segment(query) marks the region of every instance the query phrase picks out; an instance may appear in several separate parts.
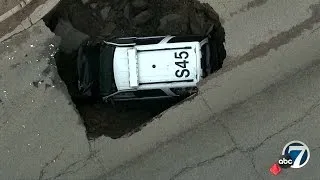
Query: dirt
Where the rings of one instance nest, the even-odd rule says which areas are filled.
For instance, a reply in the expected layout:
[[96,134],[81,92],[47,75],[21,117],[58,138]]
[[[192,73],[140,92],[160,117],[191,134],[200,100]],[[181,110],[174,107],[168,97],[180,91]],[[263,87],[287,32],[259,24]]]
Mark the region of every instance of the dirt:
[[[220,23],[218,14],[207,4],[202,4],[196,0],[93,0],[89,1],[71,0],[62,0],[58,6],[49,14],[44,19],[49,28],[54,31],[60,18],[71,22],[72,26],[92,38],[105,39],[116,37],[145,36],[172,35],[179,35],[206,34],[209,28],[213,25],[216,30],[216,40],[222,44],[225,40],[225,35],[224,30]],[[117,138],[129,135],[139,130],[155,116],[159,114],[180,101],[174,100],[170,100],[146,101],[119,103],[115,105],[107,104],[100,102],[88,100],[81,100],[72,98],[79,112],[82,117],[87,130],[88,138],[96,138],[103,135],[113,138]],[[72,53],[67,53],[60,51],[56,56],[56,63],[61,77],[67,86],[71,97],[77,90],[77,80],[75,74],[75,64],[76,52]]]
[[[80,99],[72,96],[73,103],[76,105],[78,111],[82,118],[86,127],[88,138],[91,139],[97,138],[103,135],[114,139],[122,137],[125,135],[129,135],[140,130],[142,126],[151,120],[150,119],[180,101],[178,100],[155,100],[127,102],[119,102],[115,104],[107,104],[96,100]],[[58,72],[62,80],[64,81],[68,88],[69,94],[73,95],[77,93],[77,79],[76,74],[69,70],[74,69],[75,59],[75,55],[71,58],[70,54],[66,54],[62,52],[58,52],[56,55],[56,64],[58,68]]]

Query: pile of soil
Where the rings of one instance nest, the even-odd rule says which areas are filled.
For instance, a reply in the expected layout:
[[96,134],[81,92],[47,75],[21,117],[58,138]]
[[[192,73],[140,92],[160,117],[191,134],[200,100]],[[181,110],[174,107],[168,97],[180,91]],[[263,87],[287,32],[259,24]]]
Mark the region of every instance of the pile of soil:
[[[215,38],[222,47],[225,40],[225,32],[219,20],[218,14],[212,9],[210,5],[201,3],[197,0],[62,0],[58,6],[49,14],[44,19],[49,28],[54,31],[60,19],[63,19],[71,23],[74,28],[93,38],[102,38],[106,39],[116,37],[145,36],[172,35],[205,35],[211,27],[215,29]],[[117,104],[116,107],[106,104],[101,103],[75,100],[76,105],[87,129],[88,138],[95,138],[104,135],[113,138],[118,138],[129,133],[134,132],[141,126],[166,109],[178,102],[174,101],[162,100],[158,102],[151,101],[135,102]],[[75,69],[75,54],[67,54],[64,52],[59,52],[56,57],[60,75],[67,85],[69,90],[75,89],[76,81],[75,75],[71,69]]]
[[114,36],[122,37],[135,36],[175,35],[205,34],[210,26],[214,25],[217,30],[217,37],[222,38],[219,40],[224,41],[225,34],[220,22],[218,14],[214,11],[210,5],[201,3],[196,0],[90,0],[62,0],[55,10],[49,15],[50,19],[48,26],[53,27],[57,24],[57,19],[61,18],[68,19],[75,28],[92,37],[101,36],[105,37]]

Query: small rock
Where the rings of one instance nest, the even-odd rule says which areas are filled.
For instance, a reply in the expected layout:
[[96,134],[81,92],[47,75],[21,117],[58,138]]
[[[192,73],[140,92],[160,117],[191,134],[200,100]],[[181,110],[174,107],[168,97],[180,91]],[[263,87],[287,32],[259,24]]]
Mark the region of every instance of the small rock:
[[83,4],[87,4],[90,0],[81,0]]
[[203,14],[192,14],[194,15],[190,15],[190,27],[193,34],[204,35],[208,29],[209,28],[205,27],[205,18]]
[[197,22],[195,21],[190,21],[190,27],[193,34],[201,34],[201,28]]
[[97,8],[98,4],[96,3],[92,3],[91,5],[90,3],[90,8],[95,9]]
[[119,10],[123,10],[127,4],[128,4],[130,0],[117,0],[117,2],[115,8],[115,9]]
[[37,88],[39,87],[39,81],[36,81],[32,82],[33,86]]
[[158,28],[158,30],[159,32],[174,35],[182,34],[186,34],[188,33],[189,19],[178,14],[170,14],[160,19],[160,25]]
[[136,16],[133,19],[133,23],[136,25],[140,25],[144,24],[153,18],[154,14],[149,10],[146,10],[140,13]]
[[161,25],[165,25],[170,22],[175,21],[177,21],[181,19],[181,15],[175,14],[170,14],[166,16],[164,16],[164,17],[160,19],[160,23]]
[[126,7],[127,3],[128,4],[130,0],[122,0],[120,1],[119,2],[119,7],[118,5],[119,10],[124,9],[122,8]]
[[103,20],[106,20],[108,17],[109,11],[110,13],[111,8],[112,7],[108,6],[104,8],[100,11],[100,14]]
[[135,8],[139,9],[143,9],[147,8],[148,4],[146,0],[135,0],[132,2],[132,6]]
[[105,25],[104,29],[101,31],[101,35],[104,36],[110,36],[116,28],[116,24],[112,22],[110,22],[106,25]]
[[124,17],[128,19],[129,20],[131,16],[131,4],[129,3],[128,2],[124,9]]

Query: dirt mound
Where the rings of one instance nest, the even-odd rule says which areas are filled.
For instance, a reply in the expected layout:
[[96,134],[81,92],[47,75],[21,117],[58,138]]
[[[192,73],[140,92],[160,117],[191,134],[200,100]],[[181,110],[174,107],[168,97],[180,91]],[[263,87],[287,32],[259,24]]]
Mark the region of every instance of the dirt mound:
[[53,11],[54,17],[49,15],[50,19],[49,26],[53,27],[57,24],[57,19],[62,18],[70,20],[72,24],[75,28],[92,37],[103,36],[103,37],[116,36],[120,37],[137,36],[176,35],[205,34],[211,25],[215,26],[217,30],[217,37],[220,37],[223,42],[224,40],[224,31],[219,20],[218,14],[212,9],[210,5],[201,3],[196,0],[98,0],[86,1],[83,3],[79,0],[64,0],[59,5],[55,11]]
[[[196,0],[90,0],[63,0],[54,11],[45,18],[46,24],[54,31],[60,19],[63,19],[70,22],[74,28],[94,38],[105,38],[139,36],[178,35],[205,35],[212,26],[216,30],[215,38],[222,47],[225,40],[225,35],[224,30],[220,23],[218,14],[207,4],[202,4]],[[84,120],[89,138],[94,138],[102,135],[117,138],[137,130],[141,126],[166,109],[178,102],[169,101],[162,101],[157,102],[149,101],[124,103],[118,104],[116,108],[106,104],[91,102],[84,102],[74,101],[80,113]],[[74,73],[69,69],[75,69],[74,61],[69,60],[75,57],[71,55],[62,52],[57,55],[57,63],[60,75],[67,85],[70,93],[75,87],[77,82]],[[67,38],[67,42],[73,39]]]

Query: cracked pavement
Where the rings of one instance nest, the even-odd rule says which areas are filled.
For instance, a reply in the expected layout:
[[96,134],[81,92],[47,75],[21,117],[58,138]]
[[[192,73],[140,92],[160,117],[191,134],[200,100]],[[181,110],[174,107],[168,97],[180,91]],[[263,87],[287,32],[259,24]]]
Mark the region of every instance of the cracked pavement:
[[52,179],[63,179],[68,178],[85,179],[97,176],[104,172],[104,168],[96,157],[96,155],[99,151],[90,147],[86,136],[85,129],[78,114],[72,104],[66,88],[57,74],[57,70],[53,59],[60,40],[40,21],[29,29],[0,44],[0,72],[1,76],[0,81],[0,99],[3,101],[0,104],[0,139],[1,143],[0,150],[1,161],[0,174],[0,179],[37,179],[41,180]]
[[[236,58],[230,57],[227,61],[227,68],[223,69],[214,79],[210,79],[201,87],[198,99],[208,109],[211,114],[207,121],[168,142],[165,142],[149,151],[149,152],[130,161],[102,176],[98,179],[124,180],[173,179],[254,179],[298,179],[317,179],[320,175],[318,171],[320,165],[317,161],[320,157],[319,145],[320,97],[320,33],[318,29],[319,25],[319,1],[313,1],[317,3],[309,5],[303,4],[310,14],[289,29],[285,28],[269,39],[270,43],[262,42],[262,51],[258,44],[246,53],[240,54],[247,48],[245,43],[240,49],[234,49],[230,51],[240,50]],[[270,166],[277,161],[285,144],[293,140],[299,140],[305,142],[312,151],[310,161],[306,166],[299,170],[289,169],[285,170],[275,178],[269,171]],[[279,70],[284,74],[279,73],[271,74],[263,78],[267,67],[270,71]],[[229,67],[235,66],[243,67],[238,74],[234,70],[228,74]],[[266,6],[275,6],[275,1],[269,1],[255,8],[262,8]],[[241,46],[236,44],[243,41],[236,41],[226,45],[228,49]],[[243,96],[254,89],[258,90],[254,95],[241,100]],[[278,79],[258,91],[260,83],[268,84],[273,78]],[[250,72],[251,77],[257,72],[256,77],[252,79],[245,75],[249,68],[253,68]],[[244,11],[242,17],[233,16],[237,19],[248,17],[250,11]],[[231,104],[224,94],[234,95],[232,101],[236,103]],[[220,112],[222,104],[230,104],[228,108]],[[233,20],[225,22],[226,31],[230,31],[229,23]],[[240,58],[248,61],[238,64],[235,60]],[[285,72],[287,67],[291,67],[295,70]],[[246,57],[254,57],[252,64],[246,65],[252,60]],[[286,33],[290,35],[285,38],[281,35]],[[244,32],[240,31],[236,37],[244,37],[238,35]],[[275,63],[269,67],[268,62]],[[304,62],[303,66],[297,64]],[[237,84],[238,88],[232,89]],[[198,119],[196,115],[192,118]]]
[[[169,142],[164,144],[145,155],[101,177],[113,180],[158,179],[182,180],[189,179],[250,179],[254,180],[259,179],[315,179],[320,176],[318,170],[320,166],[318,162],[320,150],[319,151],[320,141],[319,131],[320,125],[320,58],[318,61],[307,68],[277,83],[265,90],[255,95],[244,102],[235,105],[211,118],[211,120]],[[305,142],[309,147],[311,151],[311,158],[309,162],[306,166],[299,170],[289,169],[285,170],[277,177],[273,177],[269,171],[270,166],[277,161],[285,144],[293,140],[299,140]],[[252,129],[256,129],[255,134],[249,133]]]
[[[82,122],[72,103],[64,85],[57,74],[53,57],[60,40],[40,21],[24,31],[2,42],[0,46],[0,179],[109,179],[113,180],[186,179],[301,179],[315,179],[319,178],[320,140],[319,132],[320,126],[320,109],[319,105],[320,95],[320,45],[319,0],[293,0],[289,1],[267,0],[220,1],[200,0],[210,4],[223,18],[227,36],[226,48],[229,56],[223,69],[201,84],[199,95],[166,111],[140,131],[128,137],[115,140],[104,137],[88,142]],[[291,140],[300,140],[306,143],[311,151],[311,158],[306,166],[298,170],[285,170],[278,177],[274,177],[267,171],[278,158],[284,145]]]

